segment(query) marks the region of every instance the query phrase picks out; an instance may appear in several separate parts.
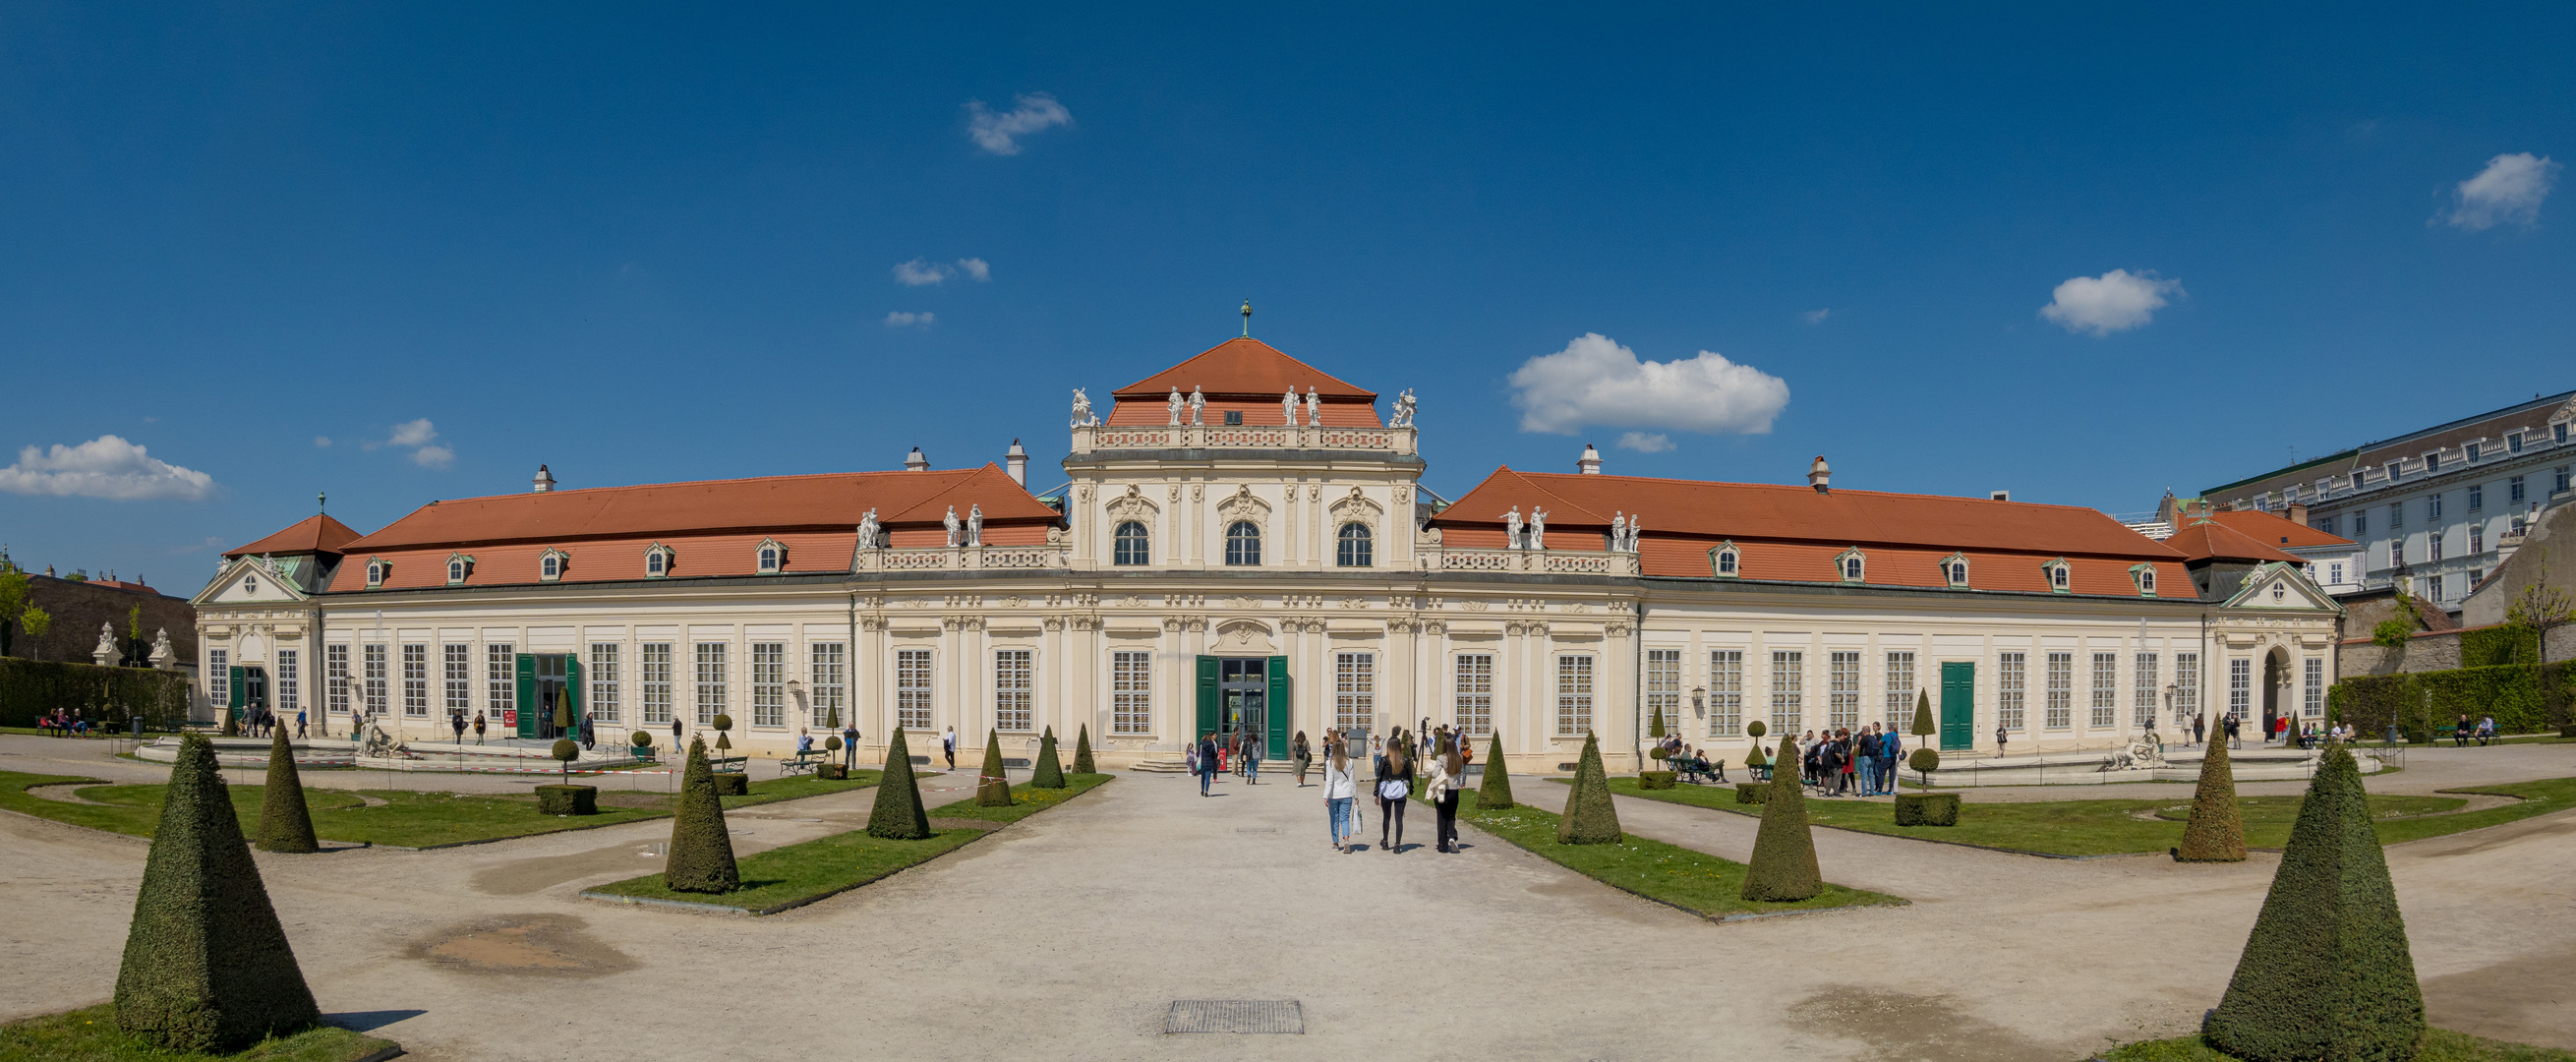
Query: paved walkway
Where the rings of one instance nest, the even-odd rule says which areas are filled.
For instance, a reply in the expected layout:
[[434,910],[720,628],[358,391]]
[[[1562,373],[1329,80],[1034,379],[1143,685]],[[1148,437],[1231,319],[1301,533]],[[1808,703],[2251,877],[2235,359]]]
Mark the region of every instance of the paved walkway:
[[[1913,906],[1716,925],[1618,893],[1471,830],[1465,854],[1329,850],[1319,789],[1230,781],[1205,800],[1188,777],[1133,775],[924,867],[800,910],[759,920],[697,916],[579,901],[579,888],[653,869],[667,823],[644,823],[450,850],[257,857],[322,1007],[402,1041],[420,1059],[771,1058],[826,1051],[874,1056],[1379,1057],[1666,1058],[1677,1035],[1758,1057],[2064,1062],[2108,1041],[2186,1031],[2218,997],[2268,884],[2274,861],[2190,867],[2151,857],[2062,862],[1834,831],[1815,835],[1828,878],[1913,898]],[[2435,1021],[2484,1033],[2576,1048],[2576,1021],[2551,987],[2574,983],[2576,816],[2561,815],[2389,850]],[[0,1018],[98,1002],[113,980],[144,843],[0,813],[0,908],[21,913],[0,942]],[[1300,999],[1307,1036],[1161,1035],[1173,999]],[[865,791],[738,811],[731,817],[744,852],[848,828],[866,809]],[[1749,853],[1755,820],[1701,809],[1622,799],[1629,829],[1741,860]],[[2576,749],[2565,749],[2523,777],[2576,775]],[[1515,788],[1532,801],[1559,802],[1565,787],[1530,777]],[[963,795],[969,782],[941,779],[933,803]],[[1428,841],[1429,813],[1416,807],[1409,840]]]

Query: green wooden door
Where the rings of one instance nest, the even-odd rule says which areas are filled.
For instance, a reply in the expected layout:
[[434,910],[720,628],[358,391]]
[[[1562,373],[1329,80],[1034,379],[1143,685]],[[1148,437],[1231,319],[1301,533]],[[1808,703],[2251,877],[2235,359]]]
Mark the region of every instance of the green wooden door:
[[577,654],[567,654],[565,658],[566,675],[563,696],[569,710],[570,728],[566,736],[581,737],[588,731],[583,716],[585,706],[583,697],[582,666]]
[[1196,726],[1185,738],[1193,745],[1202,737],[1217,730],[1220,716],[1219,659],[1212,656],[1197,656],[1196,661]]
[[1285,656],[1271,656],[1267,664],[1267,729],[1264,758],[1268,760],[1284,760],[1288,757],[1291,707],[1289,680]]
[[227,670],[228,688],[228,702],[227,707],[237,719],[246,721],[247,688],[246,668],[241,666],[229,666]]
[[1974,746],[1974,662],[1942,662],[1941,670],[1940,748],[1945,751],[1968,750]]
[[523,653],[515,655],[515,689],[514,712],[516,737],[534,738],[537,733],[535,682],[535,657]]

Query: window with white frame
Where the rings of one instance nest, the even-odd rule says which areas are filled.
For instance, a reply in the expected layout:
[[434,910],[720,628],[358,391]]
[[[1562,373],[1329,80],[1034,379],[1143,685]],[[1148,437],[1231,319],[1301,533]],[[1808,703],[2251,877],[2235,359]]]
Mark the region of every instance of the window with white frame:
[[486,667],[487,711],[490,719],[495,722],[505,717],[501,714],[516,707],[515,643],[486,643]]
[[847,650],[844,642],[814,642],[809,644],[809,672],[811,707],[814,719],[828,727],[852,726],[855,721],[850,717],[847,696]]
[[2483,531],[2483,521],[2473,521],[2467,525],[2468,551],[2471,555],[2484,552]]
[[1034,730],[1032,702],[1032,651],[1024,649],[1001,649],[994,652],[994,728],[1000,731],[1016,733]]
[[2470,484],[2466,489],[2466,507],[2468,511],[2473,512],[2481,511],[2483,507],[2483,484]]
[[2200,676],[2200,660],[2198,652],[2181,652],[2174,655],[2174,680],[2176,691],[2173,707],[2176,713],[2175,722],[2178,728],[2184,718],[2198,714],[2201,705],[2198,699]]
[[781,571],[784,565],[784,547],[773,540],[765,540],[756,551],[757,573],[762,574],[775,574]]
[[2368,535],[2368,513],[2364,511],[2357,511],[2352,514],[2353,526],[2353,535],[2356,539]]
[[423,644],[403,644],[401,648],[403,715],[410,718],[427,718],[430,713],[429,671],[427,646]]
[[2441,454],[2436,451],[2423,454],[2424,471],[2427,475],[2436,474],[2440,468]]
[[2447,596],[2445,592],[2445,577],[2441,575],[2434,575],[2427,578],[2427,598],[2433,601],[2440,602],[2446,600]]
[[1740,551],[1731,545],[1724,545],[1712,551],[1712,571],[1715,576],[1730,578],[1737,577],[1740,572]]
[[1130,520],[1118,524],[1114,533],[1113,564],[1119,566],[1144,566],[1150,563],[1150,535],[1144,522]]
[[2046,653],[2045,727],[2052,730],[2071,728],[2072,653]]
[[1489,653],[1460,653],[1454,659],[1454,716],[1457,727],[1469,737],[1486,737],[1492,733],[1493,681],[1493,655]]
[[696,722],[701,726],[710,726],[717,714],[726,714],[729,703],[728,676],[728,644],[720,642],[694,643],[694,683]]
[[562,573],[564,555],[557,551],[551,549],[541,556],[540,571],[541,581],[553,582],[559,579]]
[[369,644],[362,647],[362,691],[364,710],[372,717],[382,716],[389,711],[388,646],[381,644]]
[[278,711],[281,717],[292,716],[300,707],[300,684],[299,651],[294,649],[279,649],[276,654],[276,680]]
[[2427,544],[2427,561],[2440,561],[2444,554],[2444,532],[2437,528],[2428,531],[2426,538]]
[[2564,444],[2568,442],[2570,435],[2570,425],[2564,421],[2551,424],[2553,442],[2557,444]]
[[671,566],[672,554],[668,548],[656,544],[646,550],[645,561],[645,569],[647,577],[654,578],[666,577]]
[[454,556],[447,563],[447,582],[452,585],[464,583],[468,578],[473,558],[461,556]]
[[1963,555],[1955,555],[1942,561],[1942,570],[1946,585],[1952,588],[1967,588],[1969,584],[1969,565]]
[[2464,444],[2464,457],[2467,462],[2473,463],[2480,460],[2483,452],[2483,447],[2480,442],[2472,441]]
[[906,649],[897,651],[896,684],[897,706],[897,725],[906,729],[928,730],[932,724],[932,651],[927,649]]
[[1591,731],[1594,688],[1594,656],[1570,653],[1557,656],[1557,695],[1556,699],[1557,733],[1560,737],[1580,736]]
[[442,659],[444,706],[449,715],[470,714],[472,701],[471,646],[463,643],[442,644]]
[[2328,564],[2328,584],[2333,585],[2341,585],[2344,580],[2344,567],[2342,562],[2333,562]]
[[2229,662],[2229,712],[2241,721],[2249,718],[2252,700],[2252,661],[2247,658],[2231,658]]
[[1374,728],[1374,654],[1367,652],[1342,652],[1335,656],[1335,727],[1340,730]]
[[1771,731],[1795,733],[1803,723],[1803,650],[1776,650],[1771,653],[1769,718]]
[[1741,735],[1743,722],[1744,654],[1743,650],[1730,649],[1710,651],[1708,737],[1733,737]]
[[755,642],[750,645],[752,718],[751,725],[757,727],[785,727],[785,691],[787,652],[785,642]]
[[1883,720],[1890,733],[1904,733],[1910,728],[1915,697],[1915,653],[1911,651],[1893,651],[1885,654],[1883,705]]
[[2025,698],[2026,676],[2026,654],[2021,652],[2005,652],[1998,655],[1997,679],[1998,685],[1998,724],[2005,729],[2015,731],[2026,730]]
[[330,645],[325,647],[326,661],[325,689],[326,699],[325,709],[330,715],[348,716],[351,706],[351,665],[348,645]]
[[1354,522],[1344,524],[1337,533],[1336,554],[1336,566],[1341,567],[1353,567],[1364,568],[1373,566],[1373,545],[1371,529],[1365,524]]
[[1864,556],[1856,550],[1844,552],[1838,559],[1839,574],[1842,581],[1852,583],[1864,582],[1865,571]]
[[1856,651],[1834,651],[1829,654],[1829,711],[1828,726],[1836,728],[1860,727],[1860,707],[1862,676],[1861,653]]
[[2397,568],[2404,564],[2402,539],[2394,539],[2388,543],[2388,567]]
[[2388,507],[2388,525],[2392,530],[2405,526],[2405,504],[2401,501],[2392,503]]
[[2518,431],[2509,434],[2506,439],[2508,452],[2515,454],[2521,453],[2524,447],[2524,441],[2525,437],[2523,432]]
[[2133,726],[2141,730],[2150,728],[2158,709],[2160,660],[2157,653],[2139,651],[2134,658],[2133,687]]
[[2439,522],[2443,516],[2445,494],[2437,492],[2427,496],[2427,514],[2429,522]]
[[1646,700],[1650,719],[1661,720],[1666,733],[1678,733],[1682,700],[1681,665],[1682,651],[1677,649],[1667,650],[1648,650],[1646,665]]
[[586,704],[590,716],[595,722],[622,723],[621,645],[614,643],[590,643],[588,665],[584,677],[589,689]]
[[672,643],[639,643],[639,691],[642,716],[641,722],[648,725],[667,724],[673,721],[674,656]]
[[2091,694],[2089,725],[2098,728],[2116,727],[2118,654],[2113,652],[2097,652],[2092,655]]
[[2402,473],[2402,461],[2391,461],[2386,463],[2384,470],[2385,483],[2395,483],[2400,477]]
[[[2558,466],[2553,473],[2553,492],[2565,492],[2570,489],[2571,477],[2571,468],[2576,466]],[[2566,426],[2562,424],[2558,426],[2563,430]]]
[[2068,592],[2070,588],[2070,578],[2069,565],[2062,560],[2048,563],[2044,567],[2048,586],[2054,592]]
[[2310,657],[2303,660],[2303,715],[2313,718],[2323,717],[2326,693],[2326,684],[2323,658]]
[[384,582],[388,573],[388,565],[380,560],[370,560],[365,569],[367,586],[371,588],[380,587]]
[[2156,572],[2152,565],[2142,563],[2132,569],[2133,578],[2140,594],[2152,597],[2156,592]]
[[2523,476],[2515,476],[2508,479],[2508,502],[2514,504],[2521,504],[2525,499],[2525,481]]
[[229,708],[231,693],[228,649],[210,648],[207,652],[208,663],[207,672],[207,692],[210,703],[217,708]]
[[1261,539],[1259,525],[1249,521],[1236,521],[1228,526],[1225,535],[1225,563],[1230,566],[1257,566],[1261,564]]
[[1151,653],[1142,651],[1118,651],[1112,653],[1112,732],[1118,734],[1144,735],[1152,733],[1151,702]]

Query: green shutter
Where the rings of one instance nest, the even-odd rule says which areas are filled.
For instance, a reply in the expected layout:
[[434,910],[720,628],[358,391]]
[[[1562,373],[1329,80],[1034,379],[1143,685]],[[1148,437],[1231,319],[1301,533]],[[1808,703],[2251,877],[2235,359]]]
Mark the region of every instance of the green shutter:
[[564,696],[571,712],[572,732],[576,736],[585,729],[583,719],[585,701],[582,665],[577,652],[566,656],[566,682]]
[[1267,673],[1268,683],[1267,718],[1268,722],[1265,750],[1265,760],[1284,760],[1288,757],[1291,708],[1291,690],[1286,656],[1268,657]]
[[1941,666],[1941,717],[1939,738],[1941,749],[1947,751],[1967,750],[1975,747],[1973,698],[1975,665],[1971,662],[1944,662]]
[[1186,738],[1194,743],[1203,736],[1217,730],[1220,710],[1219,675],[1219,659],[1211,656],[1197,656],[1196,661],[1196,727]]
[[522,653],[515,656],[515,729],[518,737],[534,738],[537,734],[535,683],[535,658],[529,654]]
[[247,706],[246,668],[241,666],[228,666],[228,707],[238,714]]

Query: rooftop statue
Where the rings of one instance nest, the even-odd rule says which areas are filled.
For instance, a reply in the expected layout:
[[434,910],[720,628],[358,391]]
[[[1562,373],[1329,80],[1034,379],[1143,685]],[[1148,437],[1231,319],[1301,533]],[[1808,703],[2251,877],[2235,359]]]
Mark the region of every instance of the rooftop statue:
[[1071,426],[1076,428],[1095,426],[1099,423],[1084,389],[1076,388],[1073,392]]
[[1284,425],[1292,427],[1297,426],[1297,410],[1299,401],[1298,396],[1292,385],[1287,390],[1282,400],[1283,406]]
[[1413,391],[1409,388],[1400,394],[1394,405],[1391,426],[1398,427],[1412,427],[1416,408],[1416,399]]
[[1179,426],[1183,424],[1183,409],[1186,401],[1175,385],[1171,390],[1167,405],[1170,426]]
[[952,505],[948,507],[943,522],[946,532],[946,545],[950,547],[956,547],[961,545],[961,522]]
[[1310,385],[1309,391],[1304,400],[1306,415],[1307,426],[1320,426],[1319,399],[1314,387]]

